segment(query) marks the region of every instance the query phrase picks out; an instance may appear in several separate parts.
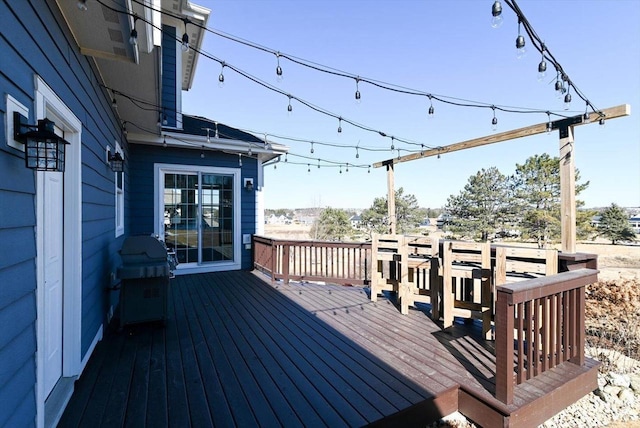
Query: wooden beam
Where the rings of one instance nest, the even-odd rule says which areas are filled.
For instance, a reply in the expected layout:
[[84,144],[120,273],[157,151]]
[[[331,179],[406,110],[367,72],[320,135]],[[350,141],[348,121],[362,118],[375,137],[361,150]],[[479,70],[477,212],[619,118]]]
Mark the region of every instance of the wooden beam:
[[395,234],[396,232],[395,195],[394,172],[394,166],[392,162],[387,165],[387,173],[388,195],[388,208],[389,230],[389,234]]
[[[406,155],[379,162],[373,164],[374,168],[378,168],[389,164],[390,163],[395,164],[409,161],[472,148],[520,138],[544,133],[547,132],[547,122],[526,127],[486,136],[423,151],[422,153],[413,153]],[[630,104],[624,104],[618,106],[605,109],[602,112],[606,120],[622,117],[630,115]],[[592,113],[589,119],[585,121],[582,118],[575,126],[590,124],[599,122],[600,116]]]

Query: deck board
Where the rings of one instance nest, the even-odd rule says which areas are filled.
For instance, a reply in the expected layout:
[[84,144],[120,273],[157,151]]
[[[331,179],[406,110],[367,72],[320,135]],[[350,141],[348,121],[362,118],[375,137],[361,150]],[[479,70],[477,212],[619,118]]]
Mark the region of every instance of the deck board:
[[[108,328],[78,383],[59,426],[257,426],[361,426],[369,424],[419,426],[458,409],[487,424],[535,420],[534,405],[545,404],[568,379],[589,376],[588,370],[568,363],[516,388],[514,404],[507,407],[493,397],[495,369],[492,343],[480,339],[479,325],[458,323],[444,331],[429,318],[428,305],[421,305],[402,316],[389,295],[372,303],[363,288],[301,283],[270,283],[260,274],[241,271],[184,276],[172,280],[166,325],[151,323],[126,326],[123,331]],[[585,383],[574,383],[583,389]]]

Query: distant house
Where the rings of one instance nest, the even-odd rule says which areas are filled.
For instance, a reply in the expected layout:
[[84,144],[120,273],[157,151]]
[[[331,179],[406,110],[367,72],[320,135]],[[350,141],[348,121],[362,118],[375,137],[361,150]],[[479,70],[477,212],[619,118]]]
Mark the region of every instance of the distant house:
[[362,224],[362,220],[360,215],[359,214],[355,214],[357,215],[354,215],[349,218],[349,222],[350,222],[352,227],[356,229],[358,229],[360,228]]
[[437,217],[436,222],[437,227],[441,229],[452,221],[453,217],[449,214],[445,213],[442,213]]
[[[182,114],[181,92],[191,88],[210,11],[185,0],[127,1],[7,0],[0,2],[3,38],[0,47],[0,229],[2,244],[0,262],[0,426],[55,426],[74,388],[74,381],[81,375],[117,303],[118,293],[110,292],[120,260],[118,252],[125,237],[136,234],[157,235],[176,250],[180,264],[177,274],[251,268],[251,250],[243,244],[244,238],[263,228],[263,164],[284,152],[284,148],[206,118]],[[54,131],[67,141],[64,171],[37,171],[25,166],[25,143],[14,137],[14,111],[22,115],[30,126],[45,118],[55,123]],[[109,165],[116,152],[124,161],[124,170],[116,172]],[[180,49],[185,28],[191,48]],[[138,38],[129,42],[135,28]]]
[[636,215],[632,215],[629,219],[629,224],[636,234],[640,234],[640,215],[638,214],[634,214]]

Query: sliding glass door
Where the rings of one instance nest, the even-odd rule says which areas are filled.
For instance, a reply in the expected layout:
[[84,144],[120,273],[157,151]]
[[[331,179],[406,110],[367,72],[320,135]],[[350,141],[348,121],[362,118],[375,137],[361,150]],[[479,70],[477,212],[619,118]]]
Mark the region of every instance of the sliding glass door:
[[162,186],[161,192],[160,211],[162,215],[162,234],[168,248],[174,249],[181,269],[228,263],[238,262],[236,253],[237,241],[237,233],[236,190],[237,173],[232,172],[216,171],[210,168],[177,170],[173,168],[160,168],[159,180]]

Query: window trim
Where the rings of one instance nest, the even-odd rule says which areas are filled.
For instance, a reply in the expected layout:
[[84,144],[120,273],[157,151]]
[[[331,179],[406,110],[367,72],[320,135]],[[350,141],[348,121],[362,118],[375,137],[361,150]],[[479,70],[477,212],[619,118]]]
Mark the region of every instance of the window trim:
[[[125,171],[120,172],[114,172],[114,211],[115,233],[115,238],[122,236],[125,231],[124,200],[125,192]],[[118,141],[115,141],[115,153],[120,153],[124,161],[124,153]],[[122,174],[122,176],[118,178],[118,174]],[[118,185],[120,180],[121,186]]]

